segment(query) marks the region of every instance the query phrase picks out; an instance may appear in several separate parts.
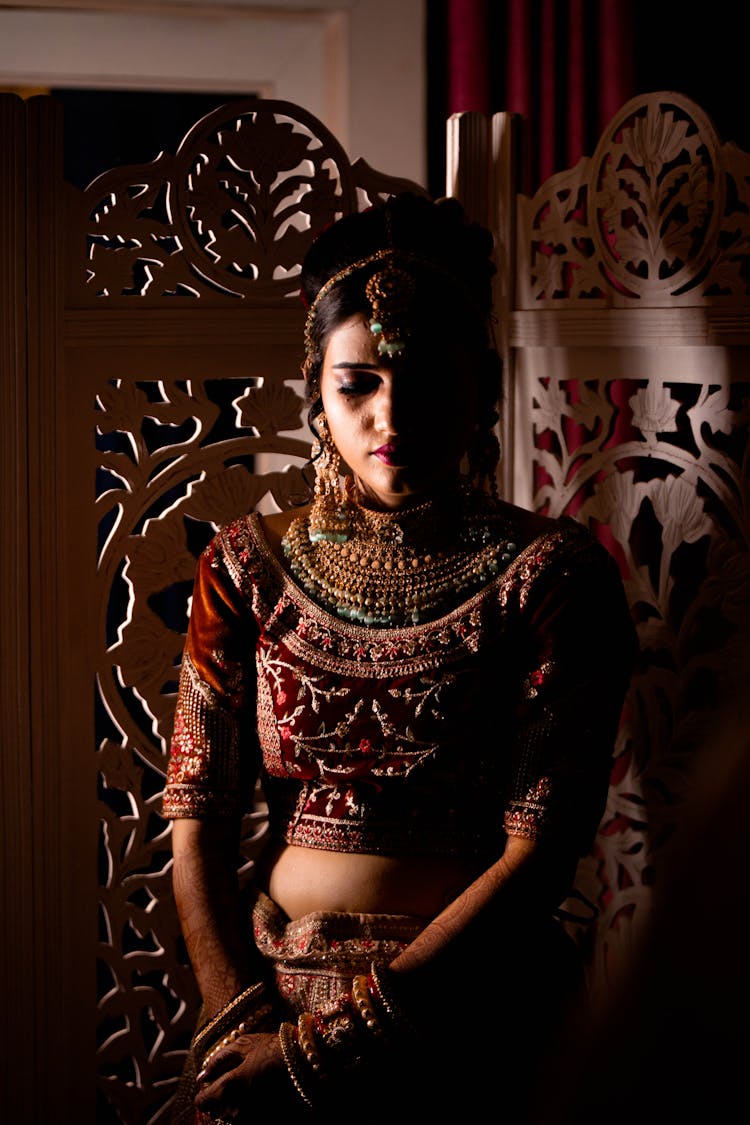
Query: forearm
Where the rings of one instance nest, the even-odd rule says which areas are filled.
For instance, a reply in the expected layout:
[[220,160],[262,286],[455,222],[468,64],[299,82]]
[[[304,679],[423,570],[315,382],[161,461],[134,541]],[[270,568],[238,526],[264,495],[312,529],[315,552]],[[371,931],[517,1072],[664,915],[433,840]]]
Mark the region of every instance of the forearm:
[[[468,1029],[481,1036],[490,1019],[513,1020],[521,980],[524,999],[529,993],[528,986],[545,975],[546,935],[543,923],[563,898],[576,865],[561,846],[552,850],[515,837],[508,845],[503,856],[451,902],[387,968],[376,964],[354,976],[351,987],[325,1008],[302,1014],[296,1024],[284,1023],[281,1034],[287,1068],[299,1092],[312,1106],[327,1095],[317,1073],[335,1075],[337,1091],[348,1081],[361,1082],[361,1074],[384,1074],[406,1042],[416,1047],[415,1057],[424,1061],[423,1044],[430,1044],[429,1051],[436,1049],[436,1037],[463,1036]],[[495,1005],[507,991],[509,1009],[503,1013]],[[490,1012],[481,1013],[484,993],[492,998]],[[493,980],[482,980],[482,973],[492,972]],[[476,980],[479,987],[472,991],[470,980]],[[538,941],[539,931],[545,933],[545,941]]]
[[207,1014],[209,1018],[260,975],[261,964],[251,956],[250,921],[241,917],[236,868],[239,836],[238,821],[179,819],[173,823],[173,890],[185,942]]
[[496,957],[504,945],[523,940],[524,927],[543,917],[549,917],[565,896],[575,874],[576,860],[571,855],[542,848],[534,842],[518,837],[510,837],[503,855],[450,903],[389,966],[393,973],[412,975],[415,983],[421,979],[428,981],[457,965],[470,953],[477,957],[485,946]]

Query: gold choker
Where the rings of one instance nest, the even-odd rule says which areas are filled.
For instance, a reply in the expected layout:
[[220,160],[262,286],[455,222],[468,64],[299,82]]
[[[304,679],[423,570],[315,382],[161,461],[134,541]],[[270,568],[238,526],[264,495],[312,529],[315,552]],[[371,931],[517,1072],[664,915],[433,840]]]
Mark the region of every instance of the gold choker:
[[463,602],[509,564],[518,552],[517,544],[507,537],[507,523],[493,501],[464,494],[442,502],[430,500],[411,508],[379,512],[348,503],[345,541],[311,536],[309,515],[292,522],[282,542],[294,578],[317,604],[345,619],[368,626],[387,628],[413,625],[438,618]]

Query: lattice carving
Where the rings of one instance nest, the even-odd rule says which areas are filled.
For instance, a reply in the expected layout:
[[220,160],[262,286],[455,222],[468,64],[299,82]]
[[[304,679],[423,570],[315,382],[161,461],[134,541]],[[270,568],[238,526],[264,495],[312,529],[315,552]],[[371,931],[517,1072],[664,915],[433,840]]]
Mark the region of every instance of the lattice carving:
[[537,444],[536,457],[544,478],[534,505],[555,515],[570,513],[602,533],[622,565],[627,595],[636,620],[642,653],[620,731],[608,805],[592,860],[582,867],[582,889],[601,906],[595,972],[602,985],[613,964],[622,964],[633,939],[630,923],[644,921],[659,852],[679,822],[695,759],[736,695],[747,672],[750,613],[750,536],[747,427],[750,420],[750,380],[745,378],[727,385],[675,381],[674,375],[627,382],[558,378],[538,379],[531,391],[530,414]]
[[530,200],[522,198],[519,213],[517,308],[533,308],[543,301],[564,304],[581,301],[624,307],[636,303],[663,306],[688,305],[740,299],[750,296],[750,157],[731,144],[722,146],[708,118],[695,104],[678,94],[656,94],[631,100],[615,117],[604,133],[593,158],[583,158],[573,169],[552,176]]
[[341,215],[360,208],[381,195],[407,188],[424,192],[418,185],[379,173],[360,159],[352,164],[335,138],[319,121],[300,108],[284,102],[249,99],[210,112],[189,131],[174,155],[164,152],[152,163],[110,170],[97,177],[76,202],[73,242],[86,244],[87,265],[82,271],[79,252],[72,253],[71,298],[78,305],[137,297],[149,303],[199,297],[217,304],[248,297],[255,301],[281,302],[297,293],[299,265],[315,233]]
[[[101,818],[100,861],[101,875],[99,981],[100,1026],[99,1069],[102,1090],[126,1122],[149,1121],[172,1093],[195,1020],[199,998],[187,963],[171,893],[169,825],[159,814],[179,669],[196,556],[218,525],[254,508],[269,491],[280,508],[304,501],[309,491],[301,466],[260,475],[253,473],[253,455],[271,448],[302,461],[310,448],[306,440],[277,438],[278,433],[301,428],[301,399],[289,386],[248,385],[247,381],[202,379],[189,382],[108,382],[98,395],[96,413],[99,448],[99,588],[101,652],[97,692]],[[266,824],[261,802],[246,820],[242,849],[245,865],[254,858]]]
[[593,527],[619,560],[642,651],[620,730],[608,805],[593,854],[579,868],[579,889],[601,909],[597,924],[582,940],[590,943],[593,981],[601,988],[627,959],[648,909],[663,847],[682,816],[698,754],[710,750],[712,733],[725,727],[750,665],[750,524],[748,487],[750,399],[750,289],[750,157],[732,145],[722,145],[701,109],[679,95],[653,94],[629,102],[606,129],[593,158],[550,178],[532,199],[517,199],[519,264],[515,327],[518,347],[515,413],[517,432],[534,465],[533,507],[554,515],[571,514]]

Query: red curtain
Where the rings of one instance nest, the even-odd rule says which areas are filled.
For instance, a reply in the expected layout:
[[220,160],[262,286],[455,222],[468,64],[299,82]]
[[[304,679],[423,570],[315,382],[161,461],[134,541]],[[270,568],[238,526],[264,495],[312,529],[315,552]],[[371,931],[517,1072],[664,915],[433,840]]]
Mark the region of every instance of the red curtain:
[[572,166],[583,156],[592,154],[604,126],[633,93],[632,6],[615,0],[447,0],[447,40],[448,114],[470,110],[488,113],[505,110],[522,116],[521,191],[531,194],[553,173]]
[[490,113],[490,85],[489,81],[490,53],[488,42],[488,12],[486,0],[449,0],[447,15],[447,41],[448,45],[449,113],[471,111]]
[[[476,110],[487,114],[504,109],[522,117],[519,190],[531,196],[552,174],[573,167],[582,156],[592,155],[605,126],[634,92],[632,6],[615,0],[447,0],[447,38],[448,113]],[[611,441],[624,441],[629,428],[628,388],[618,382],[610,389],[618,407]],[[585,436],[571,420],[566,418],[565,433],[569,450],[577,448]],[[593,529],[622,566],[619,548],[606,527]],[[574,379],[567,384],[567,392],[574,400],[580,389]],[[571,504],[567,514],[574,515],[582,496]],[[550,435],[540,434],[536,440],[544,447]],[[543,483],[538,471],[536,485]]]

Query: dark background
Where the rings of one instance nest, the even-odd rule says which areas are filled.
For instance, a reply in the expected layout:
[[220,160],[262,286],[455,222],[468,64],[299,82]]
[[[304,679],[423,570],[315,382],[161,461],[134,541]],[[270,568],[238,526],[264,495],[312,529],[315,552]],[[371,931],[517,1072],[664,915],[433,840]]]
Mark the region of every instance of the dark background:
[[[750,122],[748,118],[747,78],[750,67],[750,43],[741,14],[742,8],[726,0],[718,0],[696,7],[670,3],[665,0],[616,0],[631,15],[632,89],[628,98],[657,91],[672,91],[692,99],[709,115],[722,141],[734,141],[745,151],[750,151]],[[433,196],[443,194],[445,171],[445,122],[448,115],[447,64],[447,0],[427,0],[427,43],[428,77],[427,97],[428,189]],[[487,0],[490,42],[498,47],[490,50],[490,112],[505,111],[506,70],[503,46],[507,13],[507,0]],[[594,18],[599,0],[584,0],[592,17],[586,52],[586,65],[595,85],[599,59]],[[600,136],[597,105],[591,98],[584,156],[593,155]],[[564,42],[565,4],[558,4],[556,23]],[[560,88],[557,100],[562,116],[565,111],[565,90]],[[527,0],[532,12],[539,7],[540,0]],[[555,161],[558,172],[569,166],[567,161]]]

